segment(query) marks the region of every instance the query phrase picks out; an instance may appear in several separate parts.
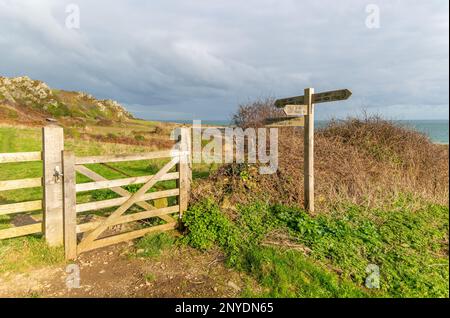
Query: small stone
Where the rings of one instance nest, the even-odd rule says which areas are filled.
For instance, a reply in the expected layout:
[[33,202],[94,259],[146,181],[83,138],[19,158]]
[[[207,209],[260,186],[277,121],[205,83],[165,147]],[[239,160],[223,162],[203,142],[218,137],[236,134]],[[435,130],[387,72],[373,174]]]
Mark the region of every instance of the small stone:
[[228,286],[234,289],[239,292],[241,290],[239,286],[237,286],[234,282],[230,281],[227,283]]
[[105,270],[102,270],[98,273],[102,274],[106,272]]

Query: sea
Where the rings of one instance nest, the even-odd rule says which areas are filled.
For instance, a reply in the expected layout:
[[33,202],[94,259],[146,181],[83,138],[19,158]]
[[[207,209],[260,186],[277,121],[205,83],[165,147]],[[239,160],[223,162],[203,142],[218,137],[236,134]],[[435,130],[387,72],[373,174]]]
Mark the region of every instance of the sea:
[[[434,143],[449,144],[449,120],[399,120],[395,121],[398,125],[405,126],[423,133],[427,135]],[[221,126],[227,126],[231,124],[231,122],[226,120],[202,120],[202,124],[208,125]],[[316,128],[318,129],[327,125],[329,121],[317,120],[316,123]],[[181,123],[185,124],[192,123],[192,120],[165,120],[171,122]]]

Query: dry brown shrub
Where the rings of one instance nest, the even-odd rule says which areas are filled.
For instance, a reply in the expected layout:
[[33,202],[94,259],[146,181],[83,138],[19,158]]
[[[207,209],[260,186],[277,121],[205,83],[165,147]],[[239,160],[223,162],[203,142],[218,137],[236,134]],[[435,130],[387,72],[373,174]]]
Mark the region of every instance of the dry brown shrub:
[[284,116],[284,113],[281,109],[274,107],[274,99],[268,98],[270,99],[261,99],[254,102],[239,105],[238,111],[233,116],[233,121],[235,125],[244,129],[250,127],[263,127],[265,119],[271,117],[275,117]]
[[[369,207],[386,207],[401,196],[412,196],[414,202],[428,202],[448,205],[449,185],[449,150],[448,146],[433,144],[425,135],[376,116],[360,118],[351,118],[339,121],[334,120],[326,127],[317,131],[315,135],[315,147],[316,207],[319,212],[351,203],[365,205]],[[206,180],[198,181],[193,191],[193,200],[198,200],[210,195],[230,208],[237,203],[244,203],[257,199],[273,203],[279,203],[303,206],[303,129],[289,127],[279,129],[279,167],[277,173],[270,175],[259,175],[257,165],[235,164],[224,165]],[[265,117],[272,116],[280,110],[270,110],[273,104],[272,99],[250,105],[242,106],[235,117],[237,125],[244,127],[261,126]]]

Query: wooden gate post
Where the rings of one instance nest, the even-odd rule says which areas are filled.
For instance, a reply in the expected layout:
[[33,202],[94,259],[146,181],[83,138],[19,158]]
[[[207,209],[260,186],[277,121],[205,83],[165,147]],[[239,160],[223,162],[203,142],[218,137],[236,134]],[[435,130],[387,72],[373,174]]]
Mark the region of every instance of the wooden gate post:
[[64,178],[63,186],[64,218],[64,240],[65,258],[68,260],[76,259],[77,255],[77,243],[76,228],[77,224],[76,217],[76,183],[75,160],[75,156],[73,152],[63,151],[63,180]]
[[190,194],[190,190],[192,179],[191,154],[192,155],[191,148],[192,150],[191,129],[192,128],[188,128],[180,128],[179,135],[179,141],[180,145],[179,149],[180,153],[180,161],[177,166],[177,170],[179,173],[178,187],[180,192],[179,196],[180,218],[181,218],[183,213],[187,208]]
[[49,246],[59,246],[63,244],[63,219],[62,176],[62,152],[64,148],[64,143],[63,128],[53,124],[42,128],[43,144],[43,193],[43,230],[46,241]]
[[314,88],[306,88],[304,91],[304,100],[307,107],[307,114],[305,119],[304,136],[304,197],[305,207],[309,212],[314,212],[314,107],[313,100]]

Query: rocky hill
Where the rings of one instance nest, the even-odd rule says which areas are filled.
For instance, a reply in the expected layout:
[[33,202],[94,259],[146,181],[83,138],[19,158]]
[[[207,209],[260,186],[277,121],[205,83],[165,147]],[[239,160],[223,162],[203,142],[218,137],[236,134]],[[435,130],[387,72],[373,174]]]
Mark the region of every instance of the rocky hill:
[[97,121],[122,122],[134,117],[121,105],[115,101],[111,100],[99,100],[89,94],[81,92],[76,92],[60,90],[51,88],[41,81],[33,80],[26,76],[11,78],[0,76],[0,121],[28,123],[40,123],[49,117],[57,118],[64,122],[84,122],[92,120]]

